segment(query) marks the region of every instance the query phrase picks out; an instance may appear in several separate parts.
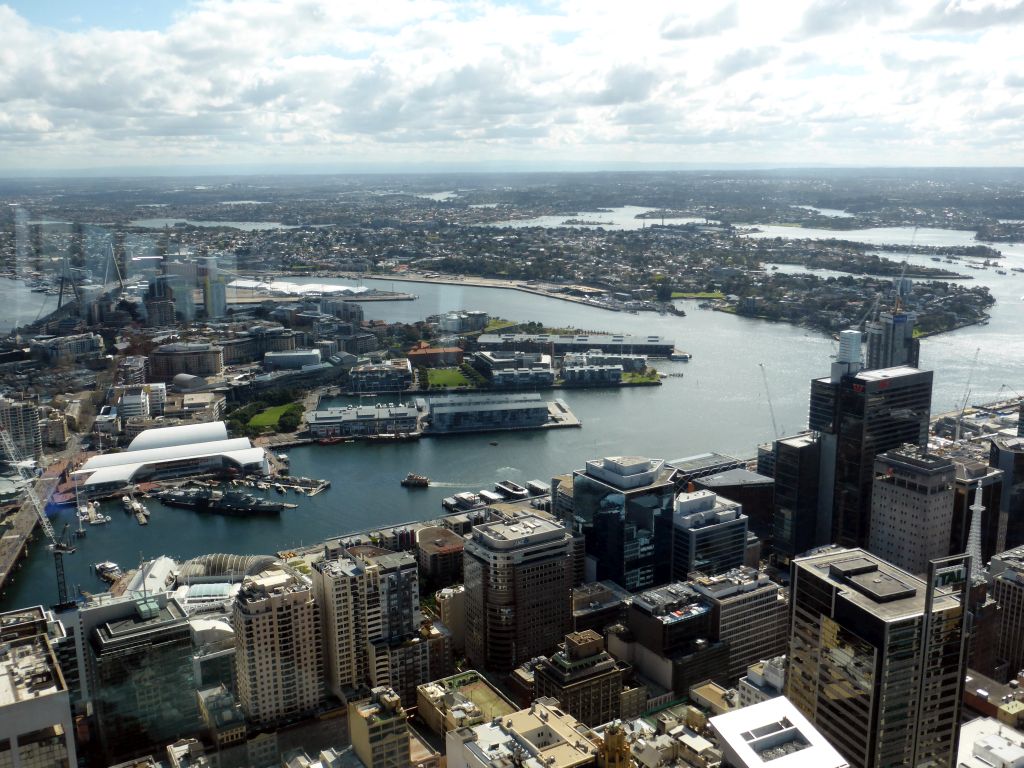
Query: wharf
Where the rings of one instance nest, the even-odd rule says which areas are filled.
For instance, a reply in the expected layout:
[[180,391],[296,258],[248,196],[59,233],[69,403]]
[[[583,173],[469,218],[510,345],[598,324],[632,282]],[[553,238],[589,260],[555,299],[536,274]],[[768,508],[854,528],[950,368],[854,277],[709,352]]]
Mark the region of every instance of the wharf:
[[[6,529],[0,539],[0,591],[4,587],[27,553],[28,545],[38,524],[38,519],[34,507],[26,495],[20,506],[8,515],[3,524]],[[36,481],[36,493],[40,499],[47,499],[57,483],[56,477],[45,477]]]

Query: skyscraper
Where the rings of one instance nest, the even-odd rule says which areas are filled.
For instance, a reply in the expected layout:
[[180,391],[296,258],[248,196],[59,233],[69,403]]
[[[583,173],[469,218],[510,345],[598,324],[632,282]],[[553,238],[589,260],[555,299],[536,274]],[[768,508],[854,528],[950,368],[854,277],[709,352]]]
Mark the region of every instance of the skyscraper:
[[881,312],[877,321],[868,322],[866,326],[867,340],[866,369],[870,370],[900,366],[918,367],[920,343],[914,336],[916,316],[913,312]]
[[715,575],[743,565],[747,538],[747,519],[738,503],[719,497],[708,489],[681,493],[676,498],[673,519],[673,542],[671,575],[673,580],[685,580],[691,572],[698,571],[705,575]]
[[245,579],[233,605],[232,622],[237,640],[235,659],[239,700],[247,718],[257,725],[275,725],[311,714],[323,701],[323,663],[319,612],[309,584],[297,574],[277,566]]
[[[40,459],[42,454],[42,434],[40,426],[39,410],[34,403],[15,400],[0,396],[0,429],[7,431],[20,455],[17,459]],[[9,461],[15,458],[4,455],[5,451],[0,446],[0,456]]]
[[663,461],[632,456],[587,461],[585,470],[573,472],[573,515],[571,526],[574,533],[584,535],[586,552],[585,581],[611,580],[634,592],[668,581],[670,577],[674,491],[673,482],[674,470]]
[[876,459],[872,499],[869,550],[890,563],[917,575],[926,573],[929,561],[949,554],[949,533],[953,517],[955,468],[951,459],[927,454],[909,447],[885,452]]
[[845,546],[868,546],[870,533],[871,497],[875,458],[878,454],[905,444],[927,445],[933,373],[903,366],[863,372],[860,363],[860,336],[858,331],[845,331],[841,334],[839,354],[830,377],[811,381],[809,428],[820,434],[821,450],[817,544],[836,543]]
[[791,627],[786,695],[855,768],[882,768],[886,766],[951,766],[957,754],[959,712],[966,666],[965,604],[967,585],[965,558],[948,558],[930,565],[928,582],[895,567],[865,550],[834,549],[793,560],[791,591]]
[[1000,514],[1006,518],[1006,533],[1005,546],[1010,549],[1024,544],[1024,437],[992,438],[989,465],[1003,470],[1003,483],[1000,501]]
[[567,530],[554,522],[532,515],[526,515],[509,522],[498,522],[475,526],[464,550],[466,617],[466,652],[471,664],[480,669],[508,672],[526,660],[548,653],[572,629],[571,590],[573,575],[573,538]]
[[1001,624],[997,642],[997,660],[1007,663],[1009,673],[1012,677],[1024,668],[1024,545],[999,554],[992,558],[989,568],[991,579],[991,593],[1001,608]]
[[771,544],[772,554],[780,565],[787,566],[792,558],[814,547],[816,543],[816,519],[819,503],[819,483],[820,443],[817,437],[809,433],[776,440],[773,447],[774,481],[774,511]]

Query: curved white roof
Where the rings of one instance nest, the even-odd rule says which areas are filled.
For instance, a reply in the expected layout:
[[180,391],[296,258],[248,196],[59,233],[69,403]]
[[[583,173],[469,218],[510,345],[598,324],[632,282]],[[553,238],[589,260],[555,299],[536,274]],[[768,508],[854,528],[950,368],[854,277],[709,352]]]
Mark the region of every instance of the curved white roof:
[[187,445],[215,441],[225,441],[228,437],[226,426],[223,421],[148,429],[143,431],[133,439],[127,450],[131,452],[143,450]]

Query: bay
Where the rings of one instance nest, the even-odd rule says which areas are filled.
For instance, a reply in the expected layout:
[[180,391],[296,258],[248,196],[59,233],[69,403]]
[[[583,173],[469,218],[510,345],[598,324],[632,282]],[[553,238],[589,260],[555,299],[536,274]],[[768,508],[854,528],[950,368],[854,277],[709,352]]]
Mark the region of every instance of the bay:
[[[442,498],[455,492],[489,487],[499,479],[543,479],[581,467],[587,459],[610,455],[635,454],[672,459],[710,450],[752,457],[758,444],[773,437],[767,394],[758,363],[764,363],[779,432],[790,435],[806,426],[810,378],[826,376],[837,345],[829,338],[805,329],[702,310],[692,301],[678,302],[688,316],[616,313],[510,289],[366,279],[361,285],[414,292],[419,299],[409,302],[364,302],[367,319],[410,322],[451,309],[482,309],[494,316],[582,329],[665,335],[694,356],[691,362],[652,361],[659,370],[685,374],[664,380],[662,387],[550,392],[564,399],[583,422],[583,428],[428,439],[415,443],[381,446],[352,445],[306,446],[289,450],[293,474],[332,480],[332,489],[313,498],[290,495],[300,506],[275,518],[243,519],[206,516],[149,502],[152,524],[141,528],[114,503],[106,507],[113,520],[106,526],[91,527],[75,554],[65,558],[69,582],[91,592],[104,588],[92,571],[92,563],[110,559],[127,568],[159,553],[184,558],[210,552],[266,553],[356,530],[440,516]],[[997,298],[990,323],[922,340],[921,366],[935,370],[933,413],[957,408],[971,376],[971,403],[995,399],[1004,384],[1024,392],[1024,273],[997,275],[991,270],[976,272],[977,281],[989,286]],[[1,608],[54,601],[55,591],[52,557],[38,542],[0,601]],[[406,490],[398,484],[407,472],[426,474],[437,484],[425,490]],[[1024,266],[1024,246],[1000,246],[1006,267]],[[56,516],[55,527],[74,522],[71,509]],[[909,245],[912,227],[891,234]],[[308,281],[355,285],[355,281],[312,278]],[[927,257],[910,256],[911,263],[933,264]],[[785,228],[788,236],[810,231]],[[978,349],[978,367],[969,373]]]

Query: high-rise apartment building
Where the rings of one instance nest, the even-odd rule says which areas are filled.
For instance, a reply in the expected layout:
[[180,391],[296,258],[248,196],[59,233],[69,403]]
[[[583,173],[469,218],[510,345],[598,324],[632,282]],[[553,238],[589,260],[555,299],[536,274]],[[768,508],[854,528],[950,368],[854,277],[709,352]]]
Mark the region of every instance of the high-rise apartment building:
[[731,682],[742,676],[750,665],[760,660],[777,656],[785,652],[788,641],[789,608],[785,590],[762,573],[748,567],[740,567],[718,576],[701,576],[692,580],[689,585],[699,594],[704,597],[711,610],[712,638],[728,644],[729,650],[728,678]]
[[786,695],[854,768],[881,768],[885,766],[950,766],[956,759],[959,716],[966,665],[966,568],[963,559],[948,558],[928,568],[930,583],[901,570],[865,550],[833,549],[793,560],[791,590],[791,627]]
[[926,446],[931,402],[932,372],[906,367],[861,371],[859,331],[843,331],[840,336],[840,351],[830,377],[812,380],[809,413],[809,428],[820,435],[821,453],[817,542],[859,547],[868,546],[870,534],[871,500],[875,456],[908,443]]
[[393,690],[377,686],[372,691],[369,699],[350,703],[348,716],[350,736],[355,753],[367,768],[408,768],[412,765],[407,713],[398,694]]
[[996,555],[992,559],[989,566],[991,581],[991,594],[1000,607],[1000,630],[997,636],[996,658],[1007,665],[1009,674],[1013,676],[1024,669],[1024,545]]
[[5,460],[40,459],[42,455],[42,437],[39,410],[34,403],[15,400],[0,396],[0,429],[7,431],[20,455],[19,457],[9,457],[0,445],[0,456]]
[[314,565],[313,590],[321,610],[328,687],[337,697],[348,700],[371,687],[390,687],[411,704],[415,699],[415,686],[448,672],[451,638],[434,627],[423,623],[419,602],[418,567],[414,556],[406,551],[399,553],[369,545],[329,553],[328,559]]
[[574,533],[584,537],[586,556],[583,581],[611,580],[632,591],[641,590],[667,581],[671,575],[672,514],[674,495],[673,478],[675,471],[663,461],[639,457],[610,457],[586,462],[586,469],[573,472],[573,517],[565,522]]
[[771,541],[771,550],[776,562],[786,567],[792,558],[811,549],[818,543],[816,539],[816,521],[818,510],[820,454],[820,441],[811,432],[777,440],[773,445],[774,497],[774,510]]
[[929,561],[949,554],[949,533],[953,517],[955,466],[950,459],[921,452],[913,446],[884,452],[876,458],[869,543],[868,550],[894,565],[917,575],[926,574]]
[[876,321],[871,321],[866,324],[867,345],[865,369],[870,370],[900,366],[918,367],[920,342],[914,335],[916,316],[913,312],[882,311]]
[[573,538],[565,528],[547,519],[532,515],[526,515],[509,522],[497,522],[475,526],[466,544],[464,554],[466,621],[466,654],[476,668],[508,672],[525,661],[548,652],[572,629],[571,589],[573,578]]
[[257,725],[275,725],[303,717],[315,711],[323,701],[323,661],[319,610],[309,583],[296,573],[277,567],[245,578],[233,604],[232,623],[237,640],[235,659],[239,700],[247,718]]
[[673,580],[685,580],[691,572],[696,571],[706,575],[718,574],[743,565],[747,538],[747,519],[738,503],[723,498],[708,490],[679,493],[674,502],[671,572]]
[[567,634],[561,648],[549,657],[541,657],[533,668],[535,698],[551,697],[559,701],[563,709],[582,723],[593,727],[622,717],[620,705],[625,667],[607,652],[601,635],[591,630]]
[[0,614],[0,749],[0,765],[13,768],[75,768],[77,761],[69,693],[60,665],[49,640],[47,625],[49,618],[44,610],[38,606]]

